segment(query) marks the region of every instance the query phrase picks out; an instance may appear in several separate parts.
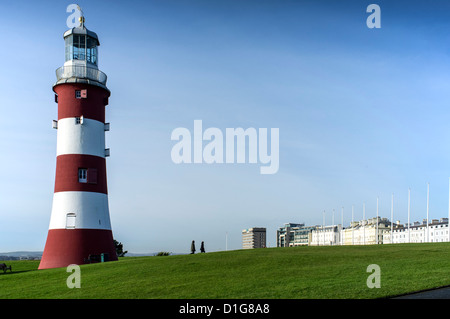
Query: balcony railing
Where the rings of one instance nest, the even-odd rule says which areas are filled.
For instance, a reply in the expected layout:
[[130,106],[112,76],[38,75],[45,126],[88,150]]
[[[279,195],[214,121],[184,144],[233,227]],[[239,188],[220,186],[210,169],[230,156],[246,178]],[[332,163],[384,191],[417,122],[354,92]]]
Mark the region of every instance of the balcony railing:
[[70,66],[63,66],[57,69],[56,72],[57,81],[64,79],[77,78],[84,79],[88,79],[96,81],[106,86],[107,75],[99,70],[89,67],[82,65],[72,65]]

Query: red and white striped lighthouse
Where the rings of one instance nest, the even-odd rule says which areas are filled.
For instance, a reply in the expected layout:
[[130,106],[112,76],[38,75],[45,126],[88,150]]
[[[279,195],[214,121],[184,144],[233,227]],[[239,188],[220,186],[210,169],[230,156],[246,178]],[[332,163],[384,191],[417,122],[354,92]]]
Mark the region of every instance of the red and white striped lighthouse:
[[109,213],[106,167],[106,158],[109,154],[109,149],[105,149],[105,131],[109,131],[109,123],[105,123],[105,110],[110,93],[106,85],[107,76],[98,69],[98,51],[99,41],[97,35],[84,27],[84,17],[80,17],[80,26],[68,30],[64,33],[65,47],[65,64],[56,71],[57,81],[54,85],[55,100],[58,104],[58,119],[52,126],[57,129],[57,150],[55,184],[52,209],[48,235],[39,269],[66,267],[71,264],[83,264],[95,259],[106,261],[118,260],[113,239]]

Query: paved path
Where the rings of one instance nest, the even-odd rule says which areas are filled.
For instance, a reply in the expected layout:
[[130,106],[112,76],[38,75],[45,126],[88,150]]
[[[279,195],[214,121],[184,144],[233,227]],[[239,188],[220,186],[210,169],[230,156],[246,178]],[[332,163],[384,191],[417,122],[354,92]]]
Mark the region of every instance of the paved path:
[[397,297],[393,298],[394,299],[450,299],[450,287],[443,287],[445,288],[440,288],[411,294]]

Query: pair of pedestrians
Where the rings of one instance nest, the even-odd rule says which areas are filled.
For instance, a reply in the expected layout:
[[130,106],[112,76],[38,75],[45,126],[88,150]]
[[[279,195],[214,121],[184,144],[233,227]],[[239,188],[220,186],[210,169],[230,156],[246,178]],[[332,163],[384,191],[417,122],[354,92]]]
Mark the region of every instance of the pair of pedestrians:
[[[195,248],[195,241],[193,240],[191,244],[191,254],[195,254],[196,249]],[[200,250],[201,253],[205,253],[204,243],[202,240]]]

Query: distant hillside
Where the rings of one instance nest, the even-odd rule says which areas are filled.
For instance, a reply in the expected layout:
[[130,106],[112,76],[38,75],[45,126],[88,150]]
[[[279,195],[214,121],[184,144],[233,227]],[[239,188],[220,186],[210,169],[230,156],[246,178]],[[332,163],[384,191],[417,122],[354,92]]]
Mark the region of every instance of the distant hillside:
[[[40,258],[44,252],[40,251],[14,251],[12,252],[0,252],[0,260],[2,260],[2,257],[26,258]],[[152,253],[126,253],[125,257],[141,257],[150,256],[154,256],[159,252],[154,252]],[[172,255],[181,255],[178,253],[169,253]]]
[[13,252],[0,252],[0,256],[19,257],[41,257],[43,252],[41,251],[15,251]]

